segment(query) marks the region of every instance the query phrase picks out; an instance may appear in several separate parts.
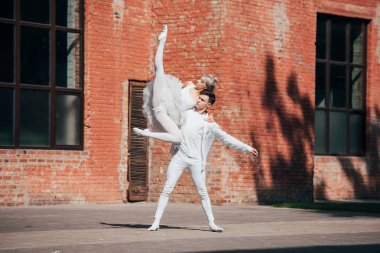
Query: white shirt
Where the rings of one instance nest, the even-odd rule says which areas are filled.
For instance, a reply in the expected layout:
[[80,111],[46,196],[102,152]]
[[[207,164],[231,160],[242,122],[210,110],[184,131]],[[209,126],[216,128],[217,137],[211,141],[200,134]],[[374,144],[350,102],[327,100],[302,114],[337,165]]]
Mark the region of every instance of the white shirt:
[[185,120],[181,128],[182,136],[182,141],[180,147],[180,151],[181,151],[190,157],[202,159],[202,146],[205,126],[208,114],[203,114],[203,115],[198,112],[194,110],[188,110],[185,114]]
[[208,114],[201,115],[201,114],[193,109],[186,111],[184,123],[181,128],[182,136],[183,138],[179,150],[181,151],[190,157],[199,158],[203,161],[203,166],[205,166],[208,154],[215,140],[219,140],[225,145],[241,151],[251,152],[253,149],[252,147],[242,142],[230,135],[223,131],[220,126],[216,123],[211,123],[207,122]]

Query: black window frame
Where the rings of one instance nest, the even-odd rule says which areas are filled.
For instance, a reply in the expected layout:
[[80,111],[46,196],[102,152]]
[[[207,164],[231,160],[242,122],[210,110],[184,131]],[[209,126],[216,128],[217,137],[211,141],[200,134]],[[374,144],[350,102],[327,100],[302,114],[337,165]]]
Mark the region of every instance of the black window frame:
[[[365,156],[367,151],[367,136],[366,89],[367,57],[367,40],[368,20],[348,17],[343,17],[329,14],[317,13],[317,20],[326,21],[326,35],[325,58],[318,58],[317,53],[317,42],[316,45],[316,70],[318,64],[323,64],[325,68],[325,106],[319,107],[315,103],[315,115],[317,111],[325,112],[325,128],[326,134],[325,138],[326,152],[317,152],[315,148],[315,155],[324,156]],[[346,140],[344,153],[335,153],[331,151],[330,144],[330,112],[345,112],[346,130],[345,136]],[[331,66],[345,66],[345,106],[342,108],[338,108],[330,106],[330,94],[331,88],[330,84],[331,76]],[[345,43],[345,61],[333,60],[331,58],[331,21],[345,23],[346,34]],[[361,110],[351,108],[349,103],[351,82],[349,74],[351,69],[356,67],[362,69]],[[362,115],[362,128],[361,137],[363,141],[361,152],[350,152],[350,115]],[[350,42],[351,28],[352,24],[360,24],[363,34],[362,50],[361,55],[362,59],[362,63],[355,63],[351,62],[351,53]],[[316,76],[315,84],[317,88],[317,74]],[[317,93],[315,97],[317,103]],[[318,137],[315,133],[315,138],[319,138]],[[315,141],[315,146],[316,148],[316,139]]]
[[[83,150],[84,142],[83,138],[84,136],[84,71],[84,0],[78,0],[79,8],[79,27],[60,26],[56,24],[56,0],[49,0],[50,6],[49,10],[50,12],[49,23],[39,23],[21,20],[21,7],[20,9],[21,0],[14,0],[13,15],[13,19],[3,18],[0,17],[0,24],[11,24],[14,28],[14,67],[13,65],[14,72],[13,83],[0,82],[0,88],[11,88],[14,90],[13,107],[13,145],[7,145],[0,144],[0,149],[41,149],[64,150]],[[49,30],[49,58],[50,62],[49,73],[50,78],[48,85],[25,84],[21,82],[21,75],[20,71],[21,67],[21,31],[22,27],[28,27]],[[49,145],[20,145],[20,98],[21,90],[45,91],[49,93]],[[79,80],[78,87],[61,87],[56,84],[56,32],[75,33],[79,38]],[[79,144],[70,145],[66,144],[64,145],[56,143],[56,102],[58,95],[72,95],[77,96],[79,100],[78,139]]]

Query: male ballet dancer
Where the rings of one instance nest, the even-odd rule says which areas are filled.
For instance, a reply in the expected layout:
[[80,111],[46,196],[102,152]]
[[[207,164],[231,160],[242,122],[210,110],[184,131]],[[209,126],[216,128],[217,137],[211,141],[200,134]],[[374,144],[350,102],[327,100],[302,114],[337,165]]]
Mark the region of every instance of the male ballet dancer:
[[209,229],[214,232],[221,232],[225,229],[217,226],[214,222],[214,217],[212,212],[210,199],[206,187],[206,177],[205,168],[207,156],[215,140],[219,140],[224,144],[238,150],[250,152],[257,157],[258,153],[257,150],[233,137],[222,130],[218,124],[207,122],[207,110],[215,101],[215,94],[209,91],[205,90],[201,91],[199,99],[194,109],[186,110],[185,121],[181,127],[182,137],[182,141],[178,151],[171,160],[167,170],[167,178],[160,197],[157,208],[154,222],[148,231],[155,231],[159,229],[160,220],[167,205],[169,197],[183,171],[187,168],[189,169],[194,182],[201,199],[203,209],[207,217],[209,225]]

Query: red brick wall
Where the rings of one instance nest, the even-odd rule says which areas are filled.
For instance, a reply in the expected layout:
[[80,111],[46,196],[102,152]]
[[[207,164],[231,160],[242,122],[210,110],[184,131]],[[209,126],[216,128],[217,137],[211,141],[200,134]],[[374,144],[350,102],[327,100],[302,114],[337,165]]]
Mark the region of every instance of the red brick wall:
[[[164,22],[169,23],[169,34],[165,56],[166,71],[172,71],[181,78],[195,78],[204,73],[216,73],[220,78],[220,85],[217,90],[217,101],[213,111],[216,120],[226,131],[243,141],[258,148],[261,155],[259,160],[252,160],[250,155],[238,152],[216,143],[209,156],[207,181],[212,201],[216,203],[241,202],[269,202],[281,200],[312,200],[313,138],[314,63],[315,17],[315,7],[311,1],[290,1],[286,4],[273,1],[212,1],[184,3],[169,1],[157,1],[153,10],[160,24]],[[168,157],[160,156],[153,151],[151,174],[151,199],[156,201],[165,178],[165,169]],[[192,183],[187,174],[180,182],[171,199],[185,201],[199,201]],[[304,36],[304,26],[311,27],[309,36]]]
[[125,193],[128,186],[126,177],[127,173],[128,115],[128,86],[126,80],[131,79],[146,80],[150,78],[152,73],[151,66],[151,8],[150,1],[102,1],[85,1],[85,72],[84,151],[18,150],[0,150],[0,205],[28,205],[82,203],[117,203],[126,199]]
[[[259,203],[282,201],[310,200],[312,196],[312,124],[314,89],[314,21],[315,15],[312,2],[308,1],[285,1],[281,3],[274,1],[266,1],[261,3],[243,4],[239,1],[230,1],[229,11],[230,17],[226,22],[226,39],[231,51],[231,56],[225,59],[231,71],[225,81],[230,86],[224,90],[231,92],[221,93],[223,107],[226,111],[222,118],[226,123],[225,128],[231,132],[238,134],[242,130],[233,128],[239,125],[243,125],[242,131],[259,150],[260,154],[260,161],[254,164],[249,164],[249,170],[245,172],[250,174],[252,182],[241,182],[236,189],[235,197],[231,197],[231,201],[242,199],[244,202],[244,193],[248,192],[251,201],[256,199]],[[309,36],[303,36],[304,27],[311,27]],[[241,179],[244,174],[238,173]]]
[[[379,107],[375,99],[379,94],[378,60],[379,56],[379,8],[375,1],[234,1],[197,2],[155,1],[153,11],[156,16],[155,34],[159,32],[162,23],[169,23],[169,34],[165,56],[166,71],[173,73],[183,79],[193,79],[204,73],[216,73],[222,82],[217,90],[217,102],[213,112],[216,120],[225,130],[243,141],[258,148],[261,155],[259,160],[252,161],[249,155],[237,152],[216,143],[209,157],[207,181],[212,201],[216,203],[247,202],[308,201],[324,197],[329,199],[352,198],[379,198]],[[368,116],[368,153],[366,158],[348,157],[314,157],[315,41],[317,12],[369,19],[368,47],[367,94]],[[167,147],[158,142],[152,142],[152,164],[150,174],[150,199],[156,201],[165,179],[165,172],[169,157]],[[189,175],[185,174],[172,196],[172,201],[199,202]]]
[[[75,203],[116,203],[126,200],[128,161],[128,80],[147,80],[153,78],[153,57],[157,44],[156,37],[164,23],[168,23],[169,31],[165,52],[165,71],[185,80],[195,80],[205,73],[214,73],[220,77],[220,84],[217,90],[217,101],[212,112],[216,120],[227,132],[258,149],[260,153],[259,159],[254,159],[248,154],[235,151],[217,142],[211,151],[207,165],[207,182],[212,201],[216,203],[238,203],[290,201],[310,201],[314,198],[321,199],[379,198],[380,170],[379,165],[380,85],[379,65],[380,61],[380,5],[375,1],[333,0],[241,1],[236,0],[190,1],[154,0],[148,1],[127,0],[101,1],[85,1],[85,78],[84,151],[36,150],[0,150],[0,205],[56,204]],[[369,19],[368,43],[367,98],[368,153],[366,157],[313,157],[314,133],[314,92],[316,12]],[[170,158],[169,145],[151,139],[149,147],[149,200],[157,201],[164,182],[166,170]],[[195,202],[199,201],[189,174],[185,172],[171,198],[175,202]]]
[[380,105],[379,99],[380,95],[380,31],[380,3],[377,1],[354,1],[343,0],[339,1],[318,1],[317,11],[324,13],[344,16],[361,18],[369,20],[367,40],[367,81],[366,85],[367,123],[367,154],[363,157],[334,157],[316,156],[314,160],[315,164],[314,173],[314,179],[315,199],[322,199],[336,200],[347,199],[380,199],[380,193]]

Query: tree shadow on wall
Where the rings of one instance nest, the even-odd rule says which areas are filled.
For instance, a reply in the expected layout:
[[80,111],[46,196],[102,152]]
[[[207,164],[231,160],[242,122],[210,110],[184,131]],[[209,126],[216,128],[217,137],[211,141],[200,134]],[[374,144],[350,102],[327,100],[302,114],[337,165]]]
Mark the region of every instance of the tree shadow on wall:
[[[366,129],[370,129],[370,138],[367,137],[367,155],[359,158],[361,160],[360,165],[355,164],[351,157],[339,156],[337,158],[339,162],[341,170],[352,185],[354,199],[379,199],[380,195],[380,168],[379,143],[380,133],[378,123],[371,123]],[[327,187],[322,178],[316,178],[315,191],[315,198],[318,200],[327,200],[325,192]],[[375,108],[376,120],[378,122],[380,121],[380,112],[379,108]],[[368,171],[363,171],[363,169]]]
[[[297,75],[294,71],[287,77],[286,94],[280,92],[278,83],[276,79],[276,71],[273,56],[267,54],[266,59],[266,77],[264,91],[261,102],[266,114],[266,126],[265,143],[267,154],[262,154],[258,167],[258,172],[255,177],[258,202],[264,204],[280,202],[308,202],[313,201],[313,146],[314,110],[311,99],[306,95],[300,93]],[[252,143],[257,146],[260,151],[260,142],[252,134]]]
[[[380,167],[379,163],[380,159],[379,154],[379,140],[380,130],[378,125],[379,123],[370,123],[370,130],[371,138],[367,138],[368,143],[367,148],[368,148],[367,155],[360,158],[365,165],[366,173],[362,172],[359,166],[355,165],[350,158],[344,157],[338,157],[339,162],[344,173],[347,179],[351,182],[355,199],[378,199],[380,196]],[[379,108],[375,108],[376,120],[379,122],[380,120],[380,112]],[[315,196],[319,199],[323,199],[324,195],[320,196]]]
[[[280,202],[309,202],[314,200],[313,195],[320,200],[326,199],[326,185],[323,179],[316,178],[316,187],[313,186],[314,154],[313,140],[314,136],[314,106],[309,96],[300,92],[297,75],[294,71],[288,75],[286,86],[286,93],[280,90],[281,86],[276,79],[276,69],[273,56],[267,54],[266,59],[266,74],[265,85],[261,103],[267,116],[265,120],[266,132],[263,138],[259,140],[252,132],[252,142],[260,152],[261,146],[265,146],[266,154],[261,153],[256,165],[257,171],[255,178],[258,203],[265,204]],[[349,157],[337,157],[341,168],[352,185],[355,199],[378,199],[380,190],[379,140],[380,136],[379,126],[380,116],[380,109],[375,107],[376,121],[369,126],[371,135],[369,139],[367,156],[361,158],[367,173],[363,173],[360,167],[353,162]]]

